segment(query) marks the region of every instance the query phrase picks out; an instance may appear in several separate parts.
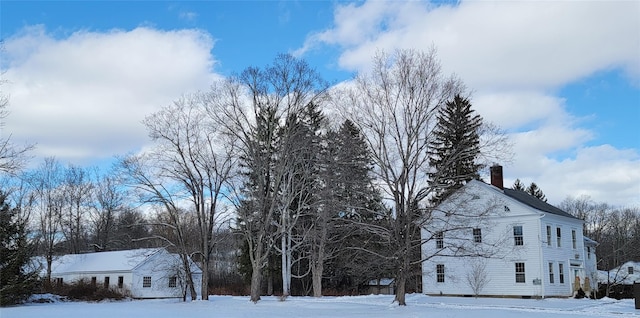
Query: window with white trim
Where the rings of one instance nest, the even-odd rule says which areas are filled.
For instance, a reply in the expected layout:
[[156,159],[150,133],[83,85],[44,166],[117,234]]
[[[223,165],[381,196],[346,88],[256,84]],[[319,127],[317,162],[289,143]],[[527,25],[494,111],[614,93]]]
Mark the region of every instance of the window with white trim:
[[144,276],[143,279],[143,288],[150,288],[151,286],[151,277],[149,276]]
[[445,281],[445,273],[444,264],[438,264],[436,265],[437,281],[439,283],[444,283]]
[[477,243],[482,243],[482,232],[480,228],[474,228],[473,231],[474,242]]
[[439,232],[435,234],[436,238],[436,248],[440,249],[444,248],[444,242],[443,240],[444,236],[443,232]]
[[576,230],[572,229],[572,247],[573,249],[577,249],[577,235]]
[[559,283],[564,284],[564,268],[563,263],[559,263]]
[[553,284],[554,282],[554,269],[553,262],[549,262],[548,264],[549,278],[549,283]]
[[548,246],[552,246],[551,236],[552,236],[551,230],[551,226],[549,225],[547,225],[546,228],[546,232],[547,244]]
[[523,230],[522,226],[518,225],[513,227],[514,243],[514,245],[518,246],[522,246],[523,244]]
[[525,263],[523,262],[517,262],[519,263],[515,263],[515,282],[518,283],[524,283],[526,282],[525,273]]
[[171,276],[173,277],[169,277],[168,286],[169,288],[173,288],[177,287],[177,277],[175,276]]
[[559,227],[556,228],[557,243],[557,247],[561,247],[561,228]]

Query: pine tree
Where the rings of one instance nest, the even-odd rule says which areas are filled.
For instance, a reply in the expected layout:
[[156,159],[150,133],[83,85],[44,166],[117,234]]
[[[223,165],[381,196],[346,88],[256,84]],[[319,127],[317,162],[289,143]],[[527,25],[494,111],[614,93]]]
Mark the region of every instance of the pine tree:
[[26,266],[30,261],[33,246],[28,242],[25,223],[18,219],[18,208],[11,208],[7,202],[7,197],[5,193],[0,193],[0,306],[6,306],[20,303],[26,300],[32,293],[37,281],[38,275],[36,271],[28,271]]
[[524,185],[520,180],[521,179],[516,179],[512,187],[511,188],[515,190],[525,191],[526,189]]
[[535,197],[545,202],[547,202],[546,196],[545,195],[542,191],[537,185],[536,183],[532,182],[526,190],[526,192]]
[[449,101],[440,110],[437,117],[437,122],[434,132],[434,139],[430,144],[429,161],[432,171],[429,175],[430,186],[436,190],[431,200],[434,205],[441,202],[456,190],[472,179],[479,179],[479,170],[483,167],[475,162],[480,152],[478,131],[482,124],[482,118],[471,109],[471,102],[457,94],[453,100]]

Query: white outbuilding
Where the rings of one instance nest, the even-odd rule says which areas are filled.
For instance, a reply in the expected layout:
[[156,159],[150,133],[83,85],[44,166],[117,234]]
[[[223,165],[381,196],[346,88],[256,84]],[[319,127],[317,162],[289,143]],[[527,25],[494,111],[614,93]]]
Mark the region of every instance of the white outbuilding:
[[[170,253],[164,248],[154,248],[90,253],[84,254],[72,254],[55,257],[52,263],[52,271],[51,276],[52,282],[58,284],[75,282],[81,279],[96,285],[121,291],[128,294],[134,298],[167,298],[182,297],[186,286],[185,272],[183,264],[179,255]],[[200,292],[202,277],[202,270],[189,258],[190,267],[196,291]]]

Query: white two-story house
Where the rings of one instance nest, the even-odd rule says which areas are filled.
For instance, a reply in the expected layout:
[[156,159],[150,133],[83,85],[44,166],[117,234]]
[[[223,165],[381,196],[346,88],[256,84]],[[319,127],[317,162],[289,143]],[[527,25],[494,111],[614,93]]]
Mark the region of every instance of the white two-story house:
[[567,213],[522,191],[503,188],[502,166],[493,166],[491,170],[491,185],[475,180],[468,183],[444,201],[424,222],[421,237],[423,241],[422,252],[422,284],[424,293],[430,295],[467,295],[525,297],[571,297],[579,288],[588,293],[595,288],[597,275],[595,249],[597,243],[583,236],[583,222]]

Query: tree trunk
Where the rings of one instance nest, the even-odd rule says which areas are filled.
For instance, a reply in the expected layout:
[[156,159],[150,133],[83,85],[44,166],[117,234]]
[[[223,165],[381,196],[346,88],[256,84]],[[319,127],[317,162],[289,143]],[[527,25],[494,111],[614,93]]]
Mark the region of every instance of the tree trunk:
[[323,263],[320,261],[318,261],[317,264],[312,264],[312,276],[313,292],[313,296],[316,297],[322,297],[322,285],[323,267]]
[[406,291],[405,287],[406,283],[406,278],[404,274],[405,273],[400,273],[396,279],[396,286],[395,301],[397,301],[399,306],[406,306],[406,299],[405,301]]
[[202,272],[201,293],[201,299],[204,300],[208,300],[208,296],[209,292],[208,288],[209,274],[209,265],[210,263],[209,258],[203,255],[203,259],[202,263],[203,265]]
[[250,299],[252,302],[257,303],[260,299],[261,284],[262,274],[262,269],[260,265],[258,264],[252,264],[251,290]]

